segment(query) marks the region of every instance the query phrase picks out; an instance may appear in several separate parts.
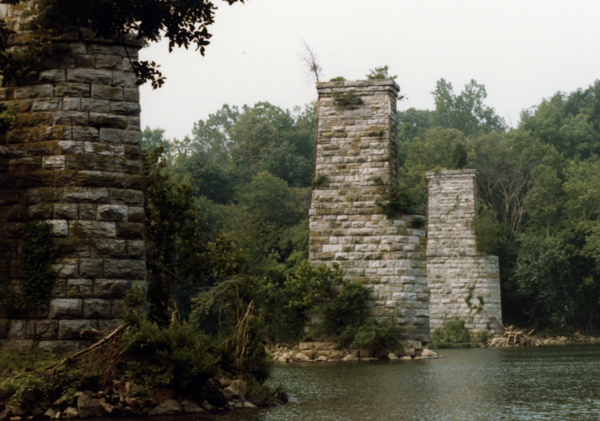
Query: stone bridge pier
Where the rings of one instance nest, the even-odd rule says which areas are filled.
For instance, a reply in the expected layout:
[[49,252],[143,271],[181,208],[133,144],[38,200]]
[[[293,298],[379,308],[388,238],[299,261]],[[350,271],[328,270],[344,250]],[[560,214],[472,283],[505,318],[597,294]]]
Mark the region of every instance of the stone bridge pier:
[[[0,100],[17,111],[18,125],[0,141],[0,280],[3,288],[19,290],[25,281],[22,266],[20,223],[19,215],[25,209],[30,219],[51,224],[53,240],[60,250],[56,265],[57,279],[47,305],[25,314],[10,314],[4,309],[0,310],[0,339],[23,344],[36,344],[43,348],[81,346],[81,329],[101,329],[111,327],[118,323],[123,311],[121,300],[129,289],[136,285],[146,289],[145,245],[142,237],[144,217],[143,205],[139,92],[130,60],[137,60],[140,42],[130,36],[119,42],[97,38],[88,31],[82,30],[62,39],[68,52],[49,61],[37,79],[24,86],[0,88]],[[30,34],[19,30],[20,17],[25,6],[1,5],[0,14],[8,26],[18,31],[12,43],[17,48],[26,47]]]
[[477,217],[476,202],[476,174],[474,170],[448,170],[435,173],[431,172],[427,173],[429,189],[428,218],[427,270],[430,295],[430,318],[431,330],[441,328],[446,319],[460,319],[465,321],[465,326],[475,332],[485,330],[499,334],[503,331],[498,257],[478,252],[476,245],[475,222]]
[[310,235],[309,258],[313,264],[327,264],[338,263],[343,269],[347,279],[359,281],[371,288],[371,316],[382,319],[393,314],[397,315],[396,321],[403,326],[406,338],[425,341],[429,338],[428,294],[425,261],[426,240],[424,227],[416,221],[419,217],[410,215],[389,219],[375,201],[389,190],[391,184],[396,181],[396,102],[399,86],[393,80],[368,80],[318,83],[317,88],[319,93],[315,177],[310,215]]

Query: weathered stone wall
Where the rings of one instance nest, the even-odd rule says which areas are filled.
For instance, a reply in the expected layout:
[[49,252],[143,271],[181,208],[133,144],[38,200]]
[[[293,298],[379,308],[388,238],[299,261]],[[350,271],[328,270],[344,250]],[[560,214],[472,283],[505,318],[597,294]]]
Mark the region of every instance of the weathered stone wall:
[[474,223],[477,216],[476,205],[476,174],[474,170],[448,170],[437,173],[427,173],[429,190],[428,219],[427,268],[430,296],[430,324],[432,329],[441,328],[445,319],[458,318],[466,321],[466,326],[474,331],[489,330],[495,333],[502,333],[501,319],[502,321],[498,257],[477,253]]
[[[3,310],[0,314],[0,339],[14,341],[39,341],[39,347],[78,345],[80,330],[87,328],[100,329],[115,326],[123,311],[121,299],[134,284],[146,289],[145,245],[143,239],[143,205],[139,92],[130,60],[136,60],[141,44],[130,36],[120,43],[95,38],[84,30],[63,38],[72,52],[49,62],[37,81],[22,87],[0,88],[0,100],[18,111],[18,126],[0,141],[0,259],[2,284],[19,290],[24,277],[20,262],[18,213],[26,206],[31,218],[52,223],[54,240],[61,250],[56,268],[58,276],[48,305],[29,314],[9,315]],[[10,28],[18,29],[22,6],[2,6],[0,12]],[[15,38],[16,45],[27,43],[28,33],[19,32]]]
[[[389,220],[375,204],[376,198],[381,196],[396,178],[396,103],[399,87],[391,80],[361,81],[327,82],[318,84],[318,121],[316,147],[315,179],[310,214],[310,237],[309,260],[315,264],[336,262],[344,269],[346,279],[358,280],[372,288],[372,316],[383,318],[395,312],[399,315],[398,322],[404,326],[406,335],[412,339],[429,340],[428,296],[425,261],[426,231],[412,227],[412,221],[418,216],[407,216]],[[349,92],[360,98],[362,103],[351,106],[336,106],[336,98],[352,102],[350,97],[342,97]]]

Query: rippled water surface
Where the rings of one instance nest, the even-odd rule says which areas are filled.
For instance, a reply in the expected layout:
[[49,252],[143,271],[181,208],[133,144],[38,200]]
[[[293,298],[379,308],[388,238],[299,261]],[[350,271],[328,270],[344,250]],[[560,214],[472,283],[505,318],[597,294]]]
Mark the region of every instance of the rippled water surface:
[[600,345],[499,349],[440,350],[441,358],[436,360],[344,363],[311,363],[280,365],[274,368],[271,382],[284,386],[292,400],[289,404],[271,409],[236,411],[214,418],[221,421],[258,420],[439,420],[600,420]]

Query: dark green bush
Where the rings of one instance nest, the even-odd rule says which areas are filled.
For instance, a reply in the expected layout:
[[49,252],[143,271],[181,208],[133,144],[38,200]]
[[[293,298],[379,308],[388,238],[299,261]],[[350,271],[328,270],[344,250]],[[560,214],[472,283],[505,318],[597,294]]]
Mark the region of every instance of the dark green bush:
[[260,407],[269,407],[289,402],[288,401],[288,397],[286,392],[279,386],[268,386],[255,381],[251,381],[247,389],[246,396],[247,400]]
[[393,316],[381,321],[373,318],[357,328],[354,340],[350,347],[356,349],[368,349],[374,355],[383,350],[387,352],[393,352],[394,349],[398,349],[402,347],[400,340],[402,333],[402,329],[397,325]]
[[497,225],[494,220],[486,216],[482,216],[476,220],[475,224],[476,246],[478,253],[493,254],[497,253],[498,247],[498,238]]
[[387,191],[375,200],[375,205],[382,208],[383,213],[389,218],[393,218],[401,215],[414,213],[416,203],[411,194],[406,191],[400,191],[394,187],[391,191]]
[[357,327],[361,325],[368,314],[368,309],[367,304],[370,290],[358,282],[344,282],[341,290],[337,296],[329,303],[322,306],[323,310],[324,319],[323,323],[325,331],[333,335],[338,335],[342,330],[348,326],[352,326]]
[[336,108],[341,109],[354,109],[363,103],[362,99],[354,91],[348,91],[344,93],[334,92],[333,95],[333,101]]
[[435,329],[431,336],[431,342],[436,343],[463,343],[470,342],[471,336],[469,329],[465,325],[465,321],[458,319],[448,319],[444,321],[442,328]]
[[56,259],[58,249],[52,238],[52,228],[51,224],[35,221],[29,221],[21,224],[20,231],[22,238],[21,250],[22,266],[25,277],[22,291],[18,293],[9,289],[8,285],[2,285],[3,290],[2,306],[10,313],[18,313],[27,312],[42,307],[47,303],[56,278],[56,272],[51,268]]
[[172,388],[178,391],[182,392],[192,385],[196,389],[217,373],[218,356],[212,339],[189,324],[180,325],[176,324],[172,325],[168,328],[162,329],[156,324],[143,320],[139,327],[123,336],[123,351],[128,358],[123,367],[124,377],[136,386],[136,393],[145,394],[156,388]]

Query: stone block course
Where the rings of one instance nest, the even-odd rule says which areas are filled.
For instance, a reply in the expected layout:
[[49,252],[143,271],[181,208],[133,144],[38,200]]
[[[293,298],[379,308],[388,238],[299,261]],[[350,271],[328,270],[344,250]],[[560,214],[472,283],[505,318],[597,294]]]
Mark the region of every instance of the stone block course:
[[[42,71],[38,80],[25,86],[0,88],[0,102],[16,108],[18,124],[0,144],[0,269],[6,266],[12,283],[18,286],[23,274],[21,266],[19,227],[17,214],[26,202],[31,217],[51,223],[54,240],[60,248],[60,256],[54,267],[58,275],[45,314],[38,313],[33,317],[12,320],[0,310],[0,339],[7,338],[17,341],[38,340],[41,347],[51,348],[62,343],[69,347],[81,340],[78,332],[84,328],[108,327],[119,321],[122,311],[118,304],[132,285],[138,283],[145,285],[146,274],[143,236],[143,207],[139,92],[129,58],[137,60],[140,43],[128,37],[126,50],[120,43],[96,38],[84,30],[77,36],[65,40],[71,52],[61,59],[52,61],[48,69]],[[8,10],[8,25],[18,27],[18,16],[11,15],[12,6],[2,6]],[[18,33],[15,39],[22,45],[28,41],[29,35]]]

